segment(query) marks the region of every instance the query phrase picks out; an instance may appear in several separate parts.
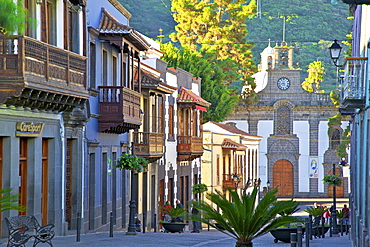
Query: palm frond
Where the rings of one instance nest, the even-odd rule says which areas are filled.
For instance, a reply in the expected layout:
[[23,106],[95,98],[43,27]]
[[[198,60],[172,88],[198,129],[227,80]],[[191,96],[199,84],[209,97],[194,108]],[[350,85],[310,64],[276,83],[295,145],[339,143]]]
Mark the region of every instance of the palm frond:
[[[277,189],[269,191],[259,202],[258,199],[258,188],[255,188],[252,193],[239,196],[233,189],[228,189],[232,200],[228,200],[222,192],[218,191],[206,195],[207,198],[220,209],[220,213],[209,204],[205,202],[192,202],[193,206],[202,212],[202,218],[198,216],[192,216],[191,220],[197,220],[217,229],[222,232],[232,237],[238,241],[249,243],[255,238],[263,235],[283,225],[298,221],[295,217],[284,215],[280,217],[276,217],[283,211],[292,211],[297,206],[297,202],[292,200],[277,202],[277,198],[276,195]],[[216,223],[224,229],[223,230],[216,226]]]

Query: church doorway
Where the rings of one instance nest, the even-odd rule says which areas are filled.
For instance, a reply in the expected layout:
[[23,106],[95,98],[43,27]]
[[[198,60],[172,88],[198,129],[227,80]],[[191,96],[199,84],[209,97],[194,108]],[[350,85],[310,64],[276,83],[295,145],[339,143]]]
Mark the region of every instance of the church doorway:
[[278,188],[278,192],[277,195],[281,197],[292,197],[294,192],[294,178],[293,167],[292,163],[287,160],[283,159],[281,159],[276,162],[273,166],[273,188]]
[[[341,182],[343,183],[339,186],[336,186],[336,197],[344,197],[344,182]],[[333,186],[328,186],[328,197],[333,197]],[[340,176],[341,172],[340,168],[335,168],[335,174]],[[333,169],[330,169],[328,173],[329,174],[333,174]]]

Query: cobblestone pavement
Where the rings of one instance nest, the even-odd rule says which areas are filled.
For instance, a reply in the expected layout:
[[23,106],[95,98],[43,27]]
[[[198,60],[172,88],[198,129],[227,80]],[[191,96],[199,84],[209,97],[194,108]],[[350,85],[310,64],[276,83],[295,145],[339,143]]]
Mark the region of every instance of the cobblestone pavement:
[[[156,232],[138,233],[136,236],[128,235],[124,232],[114,232],[114,237],[109,237],[109,232],[81,235],[80,242],[76,242],[76,236],[74,235],[60,237],[58,236],[54,238],[52,242],[54,247],[79,247],[83,246],[90,247],[105,247],[109,246],[116,247],[138,247],[142,246],[147,247],[168,247],[180,247],[184,246],[203,247],[231,247],[235,246],[235,240],[228,236],[215,230],[205,230],[200,233],[193,233],[187,232],[179,234],[177,233],[166,233]],[[347,236],[340,237],[327,237],[323,239],[319,239],[319,238],[311,240],[309,247],[352,247],[351,242]],[[267,234],[258,238],[253,241],[253,247],[290,247],[291,244],[282,242],[274,243],[274,239],[271,234]],[[0,247],[5,247],[7,239],[1,239],[0,243]],[[33,242],[33,240],[26,244],[26,247],[31,247]],[[46,244],[40,244],[37,247],[49,246]],[[303,239],[303,247],[305,245]]]

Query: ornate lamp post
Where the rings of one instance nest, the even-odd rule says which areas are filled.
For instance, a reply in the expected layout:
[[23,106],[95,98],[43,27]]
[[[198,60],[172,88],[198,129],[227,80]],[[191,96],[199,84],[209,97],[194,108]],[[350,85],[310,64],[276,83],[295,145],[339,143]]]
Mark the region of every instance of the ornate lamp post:
[[335,66],[338,67],[342,67],[341,65],[337,65],[337,62],[340,56],[341,51],[342,47],[337,43],[337,40],[334,40],[334,42],[329,48],[331,59],[332,59]]
[[[333,208],[332,212],[333,226],[333,235],[338,234],[337,220],[336,205],[336,186],[333,186]],[[333,164],[333,173],[331,174],[335,175],[335,164]]]
[[267,186],[267,192],[271,191],[270,190],[271,184],[269,180],[268,180],[266,184]]
[[[136,206],[134,197],[135,193],[135,187],[134,174],[134,170],[131,170],[131,198],[129,207],[130,211],[129,212],[129,222],[128,231],[125,233],[128,235],[135,235],[137,234],[136,230],[135,219],[135,210]],[[131,145],[132,146],[127,148],[130,149],[131,149],[131,154],[134,155],[134,142],[132,142]]]

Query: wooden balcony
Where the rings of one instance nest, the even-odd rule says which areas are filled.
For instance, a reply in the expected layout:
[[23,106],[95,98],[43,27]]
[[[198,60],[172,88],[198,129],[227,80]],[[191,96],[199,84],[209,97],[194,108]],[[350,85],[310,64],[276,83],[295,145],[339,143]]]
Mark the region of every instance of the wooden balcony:
[[152,162],[156,161],[157,160],[163,156],[164,152],[164,134],[162,133],[139,132],[134,132],[134,141],[135,151],[134,151],[137,156],[143,157]]
[[[236,185],[233,179],[233,175],[235,174],[223,174],[223,178],[222,183],[223,189],[225,189],[230,188],[235,189]],[[237,189],[243,188],[243,183],[241,180],[237,185]]]
[[345,71],[343,81],[341,96],[341,104],[340,108],[344,111],[349,109],[360,108],[364,107],[365,101],[365,76],[366,70],[367,58],[347,57],[345,64]]
[[344,2],[342,3],[349,4],[356,4],[360,5],[364,4],[368,5],[370,4],[370,0],[341,0]]
[[0,103],[5,103],[9,105],[28,107],[32,109],[61,112],[70,110],[76,107],[83,107],[89,96],[86,86],[86,57],[74,53],[25,36],[8,36],[0,35]]
[[100,117],[98,121],[98,128],[100,132],[112,133],[119,134],[127,132],[131,129],[138,129],[141,124],[141,119],[140,100],[141,94],[128,88],[120,86],[99,86],[99,111]]
[[177,147],[178,155],[178,161],[190,161],[203,155],[203,142],[202,137],[190,136],[178,136],[178,143]]

